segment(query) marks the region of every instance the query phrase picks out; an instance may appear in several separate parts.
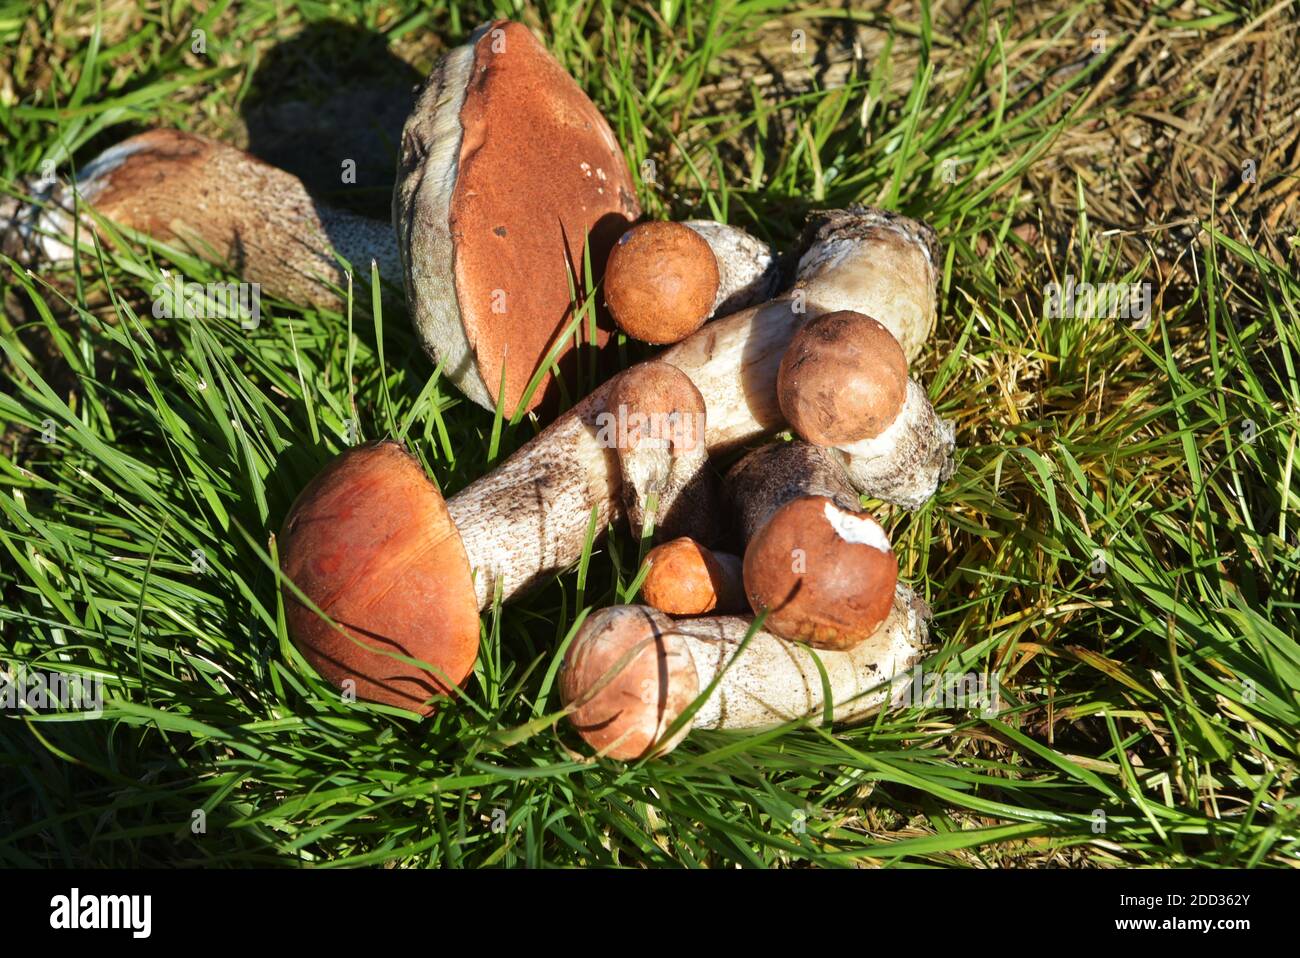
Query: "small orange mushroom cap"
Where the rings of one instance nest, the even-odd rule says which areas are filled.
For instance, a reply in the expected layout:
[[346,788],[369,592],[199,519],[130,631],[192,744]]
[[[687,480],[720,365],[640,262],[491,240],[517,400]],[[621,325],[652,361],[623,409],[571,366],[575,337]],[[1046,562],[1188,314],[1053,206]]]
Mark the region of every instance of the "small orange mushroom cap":
[[677,343],[701,327],[712,312],[719,287],[720,275],[716,258],[710,246],[697,232],[680,223],[655,221],[641,224],[625,232],[609,254],[604,279],[605,298],[615,322],[629,337],[653,344]]
[[681,537],[654,547],[646,556],[649,569],[642,585],[643,598],[647,604],[670,615],[700,615],[711,612],[732,613],[740,611],[744,604],[738,557],[715,553],[690,537]]

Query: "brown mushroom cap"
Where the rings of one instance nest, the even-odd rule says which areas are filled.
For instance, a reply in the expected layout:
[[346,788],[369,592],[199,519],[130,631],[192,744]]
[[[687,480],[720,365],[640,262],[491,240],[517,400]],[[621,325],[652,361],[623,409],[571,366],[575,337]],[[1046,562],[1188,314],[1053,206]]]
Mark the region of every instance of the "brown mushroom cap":
[[[670,615],[699,615],[718,610],[721,604],[725,612],[739,611],[730,607],[732,595],[737,591],[735,570],[729,570],[724,564],[727,560],[689,537],[681,537],[654,547],[646,556],[649,569],[642,585],[642,593],[646,604]],[[738,562],[733,555],[729,561]]]
[[[340,627],[342,631],[301,602],[286,584],[283,594],[289,635],[303,655],[326,680],[341,687],[351,679],[358,697],[427,714],[433,710],[429,698],[450,692],[467,678],[473,668],[479,644],[478,608],[465,549],[438,490],[414,458],[395,442],[377,442],[349,449],[331,461],[299,495],[287,515],[278,542],[283,574]],[[430,664],[435,672],[393,657],[391,652]]]
[[613,379],[602,416],[609,420],[597,439],[617,449],[621,482],[621,496],[631,530],[640,535],[652,514],[656,542],[687,534],[707,542],[715,542],[720,530],[715,476],[709,468],[706,441],[707,419],[704,399],[692,379],[673,365],[660,361],[650,361],[630,368]]
[[636,226],[622,235],[610,254],[606,267],[604,286],[605,299],[618,326],[632,338],[654,344],[676,343],[698,329],[712,313],[720,282],[718,263],[710,246],[695,230],[676,222],[648,222]]
[[779,508],[749,542],[744,558],[744,584],[754,612],[769,611],[764,628],[783,637],[825,649],[850,649],[871,635],[887,617],[893,605],[898,563],[883,529],[867,514],[844,511],[826,496],[807,496],[794,499]]
[[666,362],[651,360],[629,368],[615,377],[605,403],[606,411],[613,413],[627,426],[619,430],[616,447],[622,452],[636,451],[639,447],[666,449],[671,456],[706,453],[706,404],[702,395],[692,379],[676,367]]
[[804,439],[820,446],[839,446],[878,436],[894,421],[904,404],[907,389],[908,367],[902,348],[888,329],[874,318],[852,311],[837,311],[813,318],[793,337],[781,361],[777,382],[778,398],[783,414],[794,430]]
[[[494,409],[505,369],[504,408],[513,414],[531,379],[571,320],[570,275],[581,286],[585,244],[590,241],[592,263],[603,264],[614,241],[639,214],[632,175],[610,127],[587,95],[523,24],[498,20],[478,28],[465,45],[447,53],[426,82],[404,129],[394,201],[394,220],[402,250],[408,304],[423,345],[444,367],[444,372],[472,401]],[[549,372],[541,379],[528,408],[535,408],[552,392]],[[596,345],[607,342],[608,330],[597,330]]]
[[689,732],[689,721],[669,740],[662,740],[665,732],[699,694],[698,676],[685,638],[673,631],[673,624],[666,616],[645,607],[621,606],[596,611],[584,623],[566,653],[559,679],[560,698],[565,706],[578,702],[602,681],[609,681],[570,714],[570,721],[589,745],[611,758],[627,760],[667,753]]

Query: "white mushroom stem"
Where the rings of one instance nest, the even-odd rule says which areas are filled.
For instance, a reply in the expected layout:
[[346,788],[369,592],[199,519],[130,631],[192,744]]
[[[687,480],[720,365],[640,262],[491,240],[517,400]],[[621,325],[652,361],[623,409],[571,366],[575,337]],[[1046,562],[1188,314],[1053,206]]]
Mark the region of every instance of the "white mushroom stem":
[[920,661],[928,644],[927,607],[907,586],[898,585],[891,614],[871,636],[848,651],[815,650],[759,630],[741,649],[753,620],[743,617],[716,617],[678,620],[673,629],[684,637],[696,669],[699,688],[704,691],[720,673],[722,679],[692,718],[692,729],[759,729],[806,717],[819,724],[826,707],[819,661],[825,672],[836,723],[854,723],[872,715],[892,699],[903,694],[912,679],[908,671]]
[[[498,589],[505,600],[543,578],[578,561],[592,516],[600,532],[619,514],[621,480],[617,451],[600,442],[598,416],[606,410],[609,382],[584,399],[488,475],[475,482],[448,501],[449,511],[463,538],[481,607],[487,606]],[[781,358],[794,333],[810,317],[831,308],[840,309],[852,289],[862,290],[863,298],[852,307],[873,316],[885,313],[904,292],[894,287],[904,279],[864,280],[875,270],[882,232],[876,226],[854,233],[856,217],[875,225],[883,213],[869,211],[837,211],[825,232],[814,232],[814,248],[804,255],[795,290],[778,299],[714,321],[658,356],[687,375],[699,390],[708,410],[706,444],[711,454],[728,450],[785,426],[775,387]],[[933,309],[934,287],[910,287],[910,296],[928,297]],[[884,230],[891,256],[897,253],[898,233]],[[835,255],[816,255],[819,245],[833,245]],[[930,255],[918,249],[914,255],[924,260]],[[929,229],[915,223],[916,232]],[[833,306],[822,306],[824,296]]]
[[952,455],[955,444],[955,429],[953,423],[938,416],[922,388],[909,378],[903,405],[893,422],[879,435],[853,443],[839,446],[835,450],[850,481],[859,492],[913,510],[919,509],[934,495],[939,485],[951,475],[954,467]]
[[765,243],[738,227],[707,220],[690,220],[683,223],[706,241],[714,254],[719,269],[719,287],[712,312],[713,316],[725,316],[742,309],[768,301],[778,292],[779,267],[771,248]]
[[[339,309],[348,283],[337,256],[343,257],[368,281],[372,257],[382,278],[399,284],[402,276],[395,232],[389,223],[362,217],[315,200],[297,178],[231,146],[181,131],[158,129],[134,136],[102,152],[77,173],[76,193],[82,203],[115,224],[188,249],[201,258],[218,260],[270,295],[323,308]],[[74,189],[64,182],[45,183],[31,183],[36,203],[0,196],[0,250],[34,269],[72,261]],[[87,251],[97,227],[91,215],[81,215],[80,244]]]
[[[815,239],[798,264],[801,277],[812,269],[823,276],[832,271],[838,278],[834,283],[821,283],[816,291],[808,290],[810,297],[817,299],[820,313],[848,310],[864,313],[882,323],[900,344],[909,363],[915,359],[934,327],[937,306],[936,291],[939,274],[939,247],[933,230],[927,225],[892,212],[872,208],[857,207],[820,213],[809,225]],[[856,260],[864,246],[872,250],[871,269],[838,271],[835,266]]]

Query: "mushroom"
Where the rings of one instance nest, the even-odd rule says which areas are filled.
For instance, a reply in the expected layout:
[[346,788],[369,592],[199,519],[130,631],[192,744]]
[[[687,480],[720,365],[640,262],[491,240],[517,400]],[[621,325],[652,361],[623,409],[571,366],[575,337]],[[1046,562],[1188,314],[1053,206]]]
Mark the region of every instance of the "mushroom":
[[768,300],[775,293],[779,270],[769,247],[738,228],[710,221],[699,221],[642,223],[624,233],[610,254],[604,277],[605,299],[615,322],[629,337],[653,344],[677,343],[698,329],[708,319]]
[[777,386],[780,407],[795,433],[817,446],[835,447],[850,479],[859,492],[915,510],[928,501],[953,470],[954,426],[937,416],[923,389],[910,377],[902,348],[882,323],[864,314],[845,310],[821,315],[809,321],[793,338],[779,366]]
[[[533,376],[556,345],[572,319],[571,283],[582,282],[585,245],[590,244],[591,263],[604,264],[614,242],[640,213],[631,172],[608,123],[569,74],[520,22],[496,21],[479,27],[464,45],[446,53],[426,81],[404,129],[393,204],[408,305],[423,346],[467,397],[491,410],[500,398],[507,412],[515,412]],[[526,408],[533,409],[546,397],[551,379],[548,369]],[[602,347],[609,333],[598,329],[595,344]]]
[[[532,410],[553,393],[549,366],[572,346],[570,280],[582,283],[585,246],[597,266],[603,265],[614,242],[640,213],[629,168],[612,131],[594,104],[524,25],[498,20],[482,26],[440,60],[425,83],[403,131],[391,225],[337,210],[313,198],[298,179],[228,146],[178,131],[156,130],[126,140],[101,154],[78,174],[78,194],[100,215],[121,226],[188,247],[199,257],[215,257],[273,296],[337,310],[348,281],[336,253],[366,274],[373,258],[384,280],[405,286],[408,307],[423,348],[442,366],[443,376],[478,405],[515,412],[535,372],[546,366],[527,408]],[[73,191],[63,186],[42,191],[37,205],[0,198],[0,249],[30,266],[71,260]],[[610,334],[598,327],[594,344],[603,346]]]
[[848,650],[870,636],[890,612],[899,567],[887,535],[874,519],[859,510],[856,495],[838,463],[822,448],[797,441],[764,446],[739,461],[727,475],[728,496],[737,509],[741,531],[746,542],[743,571],[746,594],[754,612],[767,611],[766,628],[774,634],[819,648]]
[[[767,728],[803,718],[819,725],[825,716],[828,691],[833,722],[848,724],[861,721],[904,694],[911,670],[923,656],[928,642],[927,605],[903,585],[895,592],[889,617],[872,636],[849,651],[815,651],[760,630],[750,635],[753,620],[740,617],[708,617],[675,621],[646,606],[618,606],[596,611],[585,621],[566,652],[557,687],[569,719],[582,738],[604,756],[628,760],[667,754],[693,729],[749,730]],[[665,734],[716,679],[716,685],[691,718],[670,737]]]
[[642,585],[642,596],[648,605],[669,615],[736,614],[749,609],[744,590],[741,558],[733,554],[711,550],[693,538],[685,536],[655,546],[645,557],[648,570]]
[[[277,538],[283,573],[286,624],[294,643],[323,678],[345,689],[350,681],[358,697],[428,714],[435,696],[449,694],[467,678],[476,660],[479,638],[478,606],[466,553],[442,498],[417,461],[394,442],[376,442],[350,450],[330,463],[297,497]],[[328,621],[298,599],[298,589],[334,621]]]
[[[483,610],[499,595],[504,602],[542,579],[579,561],[591,522],[601,532],[622,513],[621,474],[618,453],[601,434],[601,421],[613,382],[602,385],[499,465],[446,502],[446,508],[467,556],[478,608]],[[728,451],[784,425],[776,395],[777,370],[784,350],[806,315],[792,295],[716,320],[659,357],[687,375],[701,393],[708,410],[705,443],[711,454]],[[844,285],[850,275],[872,270],[873,234],[868,231],[852,251],[841,250],[837,257],[806,256],[800,279],[808,311],[815,310],[819,290]],[[353,584],[348,566],[340,564],[322,573],[304,593],[327,613],[326,603]],[[359,500],[377,495],[385,480],[378,469],[372,482],[357,481],[350,494]],[[343,553],[355,530],[323,527],[318,535],[344,537]],[[374,456],[374,446],[346,450],[340,458]],[[285,547],[280,552],[287,570],[294,550]],[[868,314],[880,304],[869,300],[858,307]],[[302,494],[293,509],[307,509],[308,493]],[[442,499],[431,483],[425,494]],[[431,592],[426,597],[435,608],[439,598]],[[427,659],[450,674],[446,664]]]
[[616,324],[630,337],[652,344],[676,343],[697,330],[711,314],[720,288],[719,264],[708,242],[698,233],[679,222],[649,222],[633,227],[621,236],[610,254],[605,270],[604,291],[606,302]]
[[612,383],[601,418],[603,432],[618,451],[622,499],[632,533],[640,535],[647,524],[653,522],[657,542],[691,532],[707,542],[715,541],[720,533],[715,477],[709,467],[705,437],[707,420],[704,399],[688,376],[667,362],[649,361],[619,374]]
[[[376,260],[380,276],[396,283],[401,271],[396,238],[391,225],[335,208],[313,198],[298,178],[233,147],[191,133],[157,128],[132,137],[102,152],[77,173],[75,195],[99,216],[120,226],[227,264],[267,294],[319,308],[338,309],[342,302],[338,290],[347,288],[347,276],[335,254],[368,273],[369,261]],[[8,197],[0,198],[0,251],[33,268],[72,261],[74,189],[57,181],[49,186],[33,184],[37,202],[29,205]],[[96,225],[87,215],[80,225],[88,234]]]

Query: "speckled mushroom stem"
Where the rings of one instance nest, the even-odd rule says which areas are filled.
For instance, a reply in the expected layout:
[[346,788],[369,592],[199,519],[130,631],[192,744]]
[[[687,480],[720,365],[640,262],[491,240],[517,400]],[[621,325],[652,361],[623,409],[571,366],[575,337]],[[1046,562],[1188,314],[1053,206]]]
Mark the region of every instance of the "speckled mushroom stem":
[[693,729],[755,729],[776,725],[795,718],[810,717],[819,725],[825,704],[822,680],[814,655],[825,670],[836,723],[854,723],[872,715],[908,684],[908,672],[922,657],[929,640],[927,622],[928,608],[907,586],[898,585],[892,612],[871,637],[846,651],[814,650],[761,630],[740,650],[753,619],[731,616],[676,620],[674,630],[684,636],[696,669],[699,687],[703,690],[722,672],[720,683],[691,720]]
[[921,508],[935,493],[939,485],[952,474],[954,467],[955,425],[938,416],[921,386],[909,378],[902,408],[894,420],[880,435],[835,447],[832,451],[842,464],[845,473],[856,489],[864,494],[913,510]]
[[[104,151],[77,173],[75,189],[83,204],[114,224],[188,249],[201,258],[220,262],[269,295],[322,308],[340,309],[348,278],[337,257],[345,258],[367,281],[372,257],[383,279],[400,285],[402,273],[393,226],[326,205],[312,197],[298,178],[228,145],[177,130],[155,129],[130,138]],[[70,183],[43,185],[33,181],[34,204],[0,196],[0,251],[34,269],[72,261],[74,194]],[[97,227],[93,218],[83,213],[80,229],[86,241]]]
[[778,442],[754,450],[734,465],[726,477],[727,497],[735,511],[743,541],[749,542],[779,508],[794,499],[806,496],[823,496],[833,501],[839,508],[851,512],[860,512],[858,496],[840,464],[831,451],[802,441]]
[[765,243],[738,227],[709,220],[690,220],[683,223],[704,239],[714,254],[719,272],[719,285],[711,315],[723,316],[770,300],[779,290],[780,272],[779,265],[770,247]]
[[[689,376],[707,405],[706,445],[712,455],[733,448],[785,426],[775,384],[782,356],[796,331],[809,317],[844,308],[845,304],[870,315],[900,314],[911,343],[933,322],[934,274],[925,272],[934,259],[933,232],[922,224],[873,209],[854,209],[823,214],[813,222],[810,247],[803,257],[794,287],[780,298],[713,321],[657,357]],[[578,560],[592,516],[601,531],[620,514],[621,478],[616,450],[600,442],[598,417],[604,412],[611,383],[605,383],[495,469],[450,499],[447,506],[465,544],[481,609],[489,605],[498,591],[505,600]],[[906,258],[901,243],[914,236],[908,270],[888,273]]]

